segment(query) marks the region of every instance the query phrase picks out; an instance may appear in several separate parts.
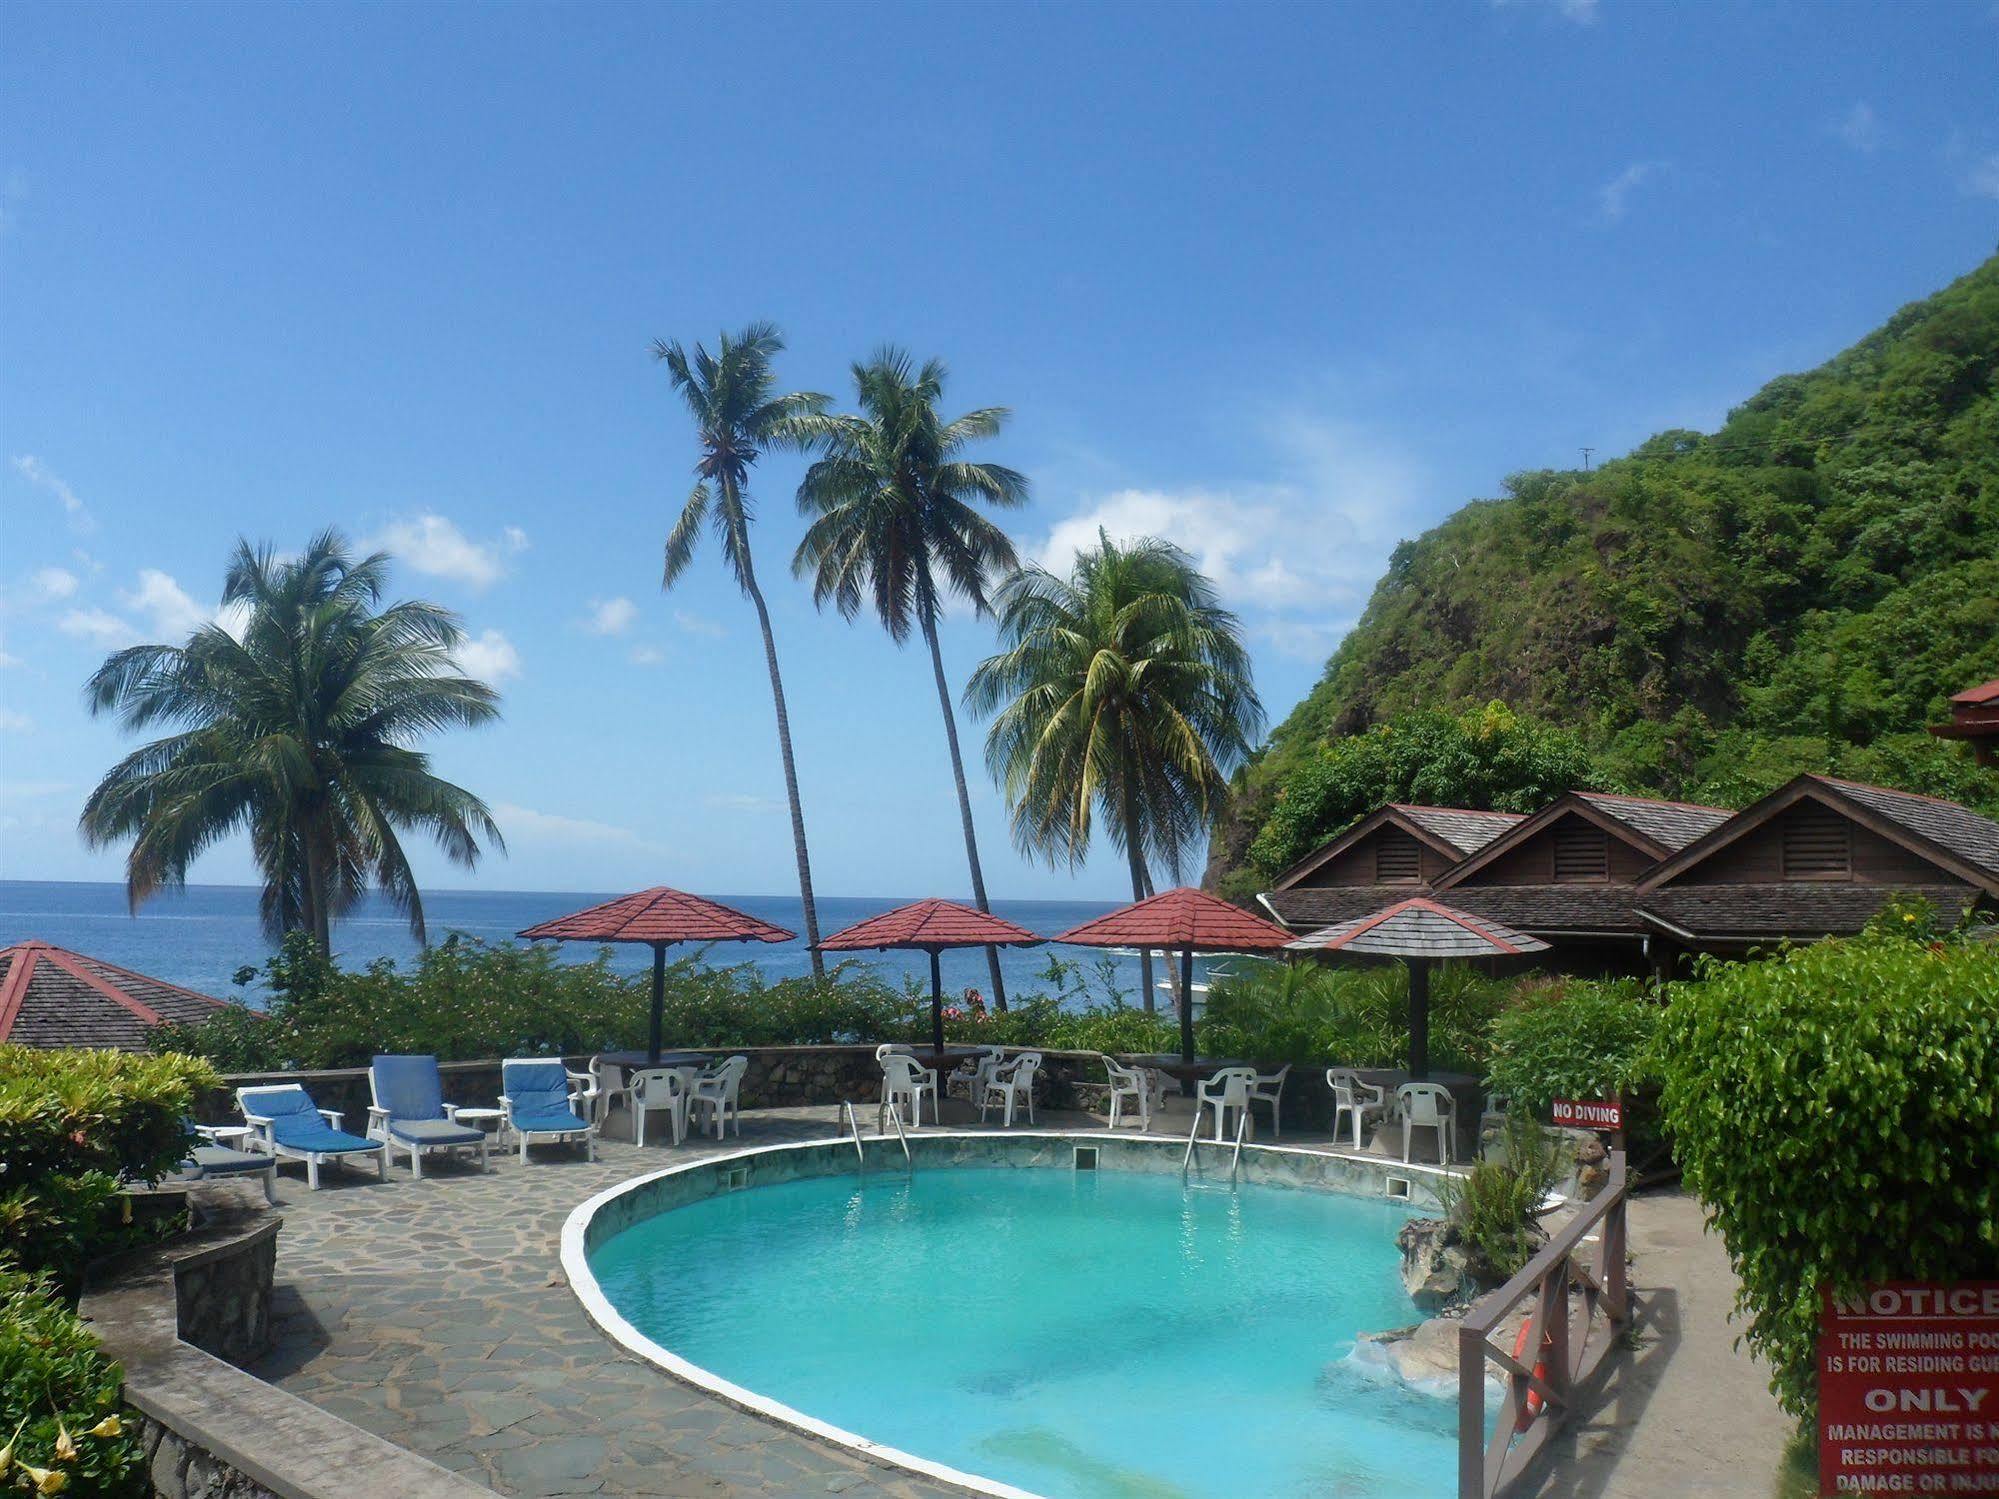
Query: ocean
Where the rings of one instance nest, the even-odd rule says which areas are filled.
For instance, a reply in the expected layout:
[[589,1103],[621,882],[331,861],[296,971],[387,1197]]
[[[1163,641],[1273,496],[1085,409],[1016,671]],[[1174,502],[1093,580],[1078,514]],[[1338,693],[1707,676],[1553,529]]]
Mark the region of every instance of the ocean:
[[[131,915],[122,884],[0,880],[0,946],[35,937],[201,992],[259,1003],[260,989],[233,986],[238,969],[261,966],[271,949],[259,926],[256,888],[200,884],[157,897]],[[618,893],[433,890],[423,895],[427,927],[433,943],[456,931],[491,942],[507,941],[526,926],[615,897]],[[342,967],[357,968],[383,956],[405,963],[419,951],[401,915],[384,899],[372,894],[355,913],[335,925],[334,950]],[[786,944],[717,944],[707,949],[702,960],[718,967],[749,963],[771,979],[809,974],[809,956],[802,939]],[[994,913],[1039,934],[1051,935],[1115,908],[1115,903],[1076,901],[995,901]],[[1002,970],[1011,996],[1050,989],[1041,975],[1052,953],[1090,965],[1101,955],[1089,948],[1001,949]],[[818,902],[822,933],[827,934],[904,902],[893,899],[821,897]],[[946,996],[990,988],[984,953],[974,949],[942,955]],[[795,896],[717,896],[726,903],[793,931],[802,930],[801,904]],[[928,959],[920,952],[859,954],[860,960],[894,982],[908,976],[928,988]],[[1112,956],[1128,1001],[1140,1002],[1138,961],[1130,955]],[[622,944],[614,949],[614,966],[636,972],[650,966],[650,949]],[[563,952],[581,962],[595,955],[587,944],[561,944]],[[696,951],[670,948],[673,957]]]

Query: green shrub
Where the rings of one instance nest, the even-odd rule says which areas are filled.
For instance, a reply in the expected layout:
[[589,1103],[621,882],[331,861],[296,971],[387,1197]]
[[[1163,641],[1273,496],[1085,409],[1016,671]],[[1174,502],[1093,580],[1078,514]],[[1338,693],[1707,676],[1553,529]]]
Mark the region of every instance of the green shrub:
[[[1313,962],[1249,962],[1212,985],[1197,1036],[1206,1054],[1315,1066],[1339,1065],[1385,1067],[1405,1065],[1408,1059],[1408,993],[1406,968],[1400,962],[1365,968],[1327,967]],[[1481,1071],[1488,1047],[1487,1036],[1494,1018],[1510,1004],[1516,981],[1486,979],[1464,964],[1443,964],[1432,973],[1430,1061],[1437,1070]]]
[[0,1490],[41,1494],[65,1493],[119,1499],[149,1493],[143,1454],[131,1421],[120,1413],[121,1372],[105,1357],[79,1318],[58,1300],[48,1282],[40,1277],[0,1269],[0,1428],[13,1435],[0,1462]]
[[1553,1098],[1596,1098],[1632,1092],[1649,1082],[1650,1049],[1663,1012],[1636,980],[1615,982],[1561,982],[1522,990],[1521,1002],[1496,1018],[1492,1026],[1488,1084],[1491,1091],[1507,1095],[1513,1108],[1543,1118]]
[[1762,961],[1705,965],[1700,981],[1675,986],[1656,1041],[1663,1109],[1689,1183],[1707,1205],[1740,1279],[1737,1308],[1750,1316],[1747,1338],[1772,1369],[1772,1386],[1787,1410],[1809,1419],[1815,1404],[1815,1346],[1822,1286],[1846,1295],[1875,1280],[1990,1278],[1999,1268],[1999,1134],[1992,1109],[1999,1094],[1999,947],[1977,940],[1925,943],[1887,936],[1865,936],[1787,950]]
[[1522,1269],[1545,1241],[1536,1211],[1561,1174],[1560,1146],[1536,1121],[1523,1114],[1509,1114],[1501,1159],[1481,1159],[1464,1178],[1446,1178],[1442,1190],[1447,1211],[1467,1251],[1470,1272],[1479,1285],[1498,1287]]
[[153,1182],[175,1170],[187,1153],[186,1120],[198,1090],[220,1082],[207,1063],[181,1055],[147,1056],[105,1051],[65,1051],[0,1046],[0,1260],[29,1269],[49,1268],[72,1290],[89,1258],[121,1246],[132,1237],[111,1208],[121,1179]]

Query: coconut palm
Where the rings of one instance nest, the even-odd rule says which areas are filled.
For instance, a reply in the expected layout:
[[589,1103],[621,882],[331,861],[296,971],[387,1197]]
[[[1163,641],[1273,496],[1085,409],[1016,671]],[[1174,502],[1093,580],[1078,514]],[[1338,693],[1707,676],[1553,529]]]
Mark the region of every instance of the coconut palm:
[[128,897],[134,908],[162,888],[179,888],[198,855],[233,833],[246,832],[264,883],[260,911],[268,933],[304,930],[327,953],[332,919],[348,911],[373,882],[401,908],[419,942],[425,935],[422,901],[400,839],[412,831],[427,834],[462,868],[476,865],[480,837],[504,845],[482,800],[434,774],[412,741],[443,728],[485,724],[499,716],[495,691],[459,673],[451,655],[463,638],[456,617],[432,604],[409,600],[379,608],[389,558],[377,553],[355,561],[338,535],[328,530],[291,561],[240,542],[225,576],[224,608],[241,616],[241,639],[211,622],[183,643],[136,645],[110,655],[86,687],[92,712],[116,712],[129,731],[170,725],[175,731],[134,751],[106,774],[87,800],[79,825],[91,847],[132,838],[127,864]]
[[[1067,579],[1030,565],[1008,578],[996,595],[1002,651],[977,667],[966,688],[967,706],[993,717],[987,744],[987,765],[1009,799],[1013,840],[1025,854],[1072,865],[1084,859],[1098,817],[1128,861],[1134,900],[1154,893],[1149,868],[1162,863],[1178,884],[1184,860],[1204,840],[1225,794],[1229,775],[1263,733],[1264,719],[1237,619],[1219,606],[1214,589],[1183,551],[1150,537],[1119,545],[1100,532],[1098,547],[1078,554]],[[1147,1009],[1154,1005],[1150,955],[1143,962]]]
[[778,393],[771,361],[785,346],[776,325],[759,321],[733,336],[721,334],[714,355],[697,343],[690,356],[678,342],[655,341],[653,355],[667,365],[672,382],[695,421],[702,456],[696,465],[697,481],[666,541],[662,589],[670,590],[691,561],[703,524],[712,525],[729,569],[754,608],[760,628],[774,707],[808,945],[814,976],[824,976],[807,841],[782,678],[768,609],[755,574],[750,541],[753,507],[748,488],[749,472],[763,450],[800,444],[799,420],[820,412],[829,398],[811,393]]
[[[832,604],[849,620],[869,606],[898,645],[918,630],[928,648],[950,755],[975,902],[982,912],[988,907],[954,712],[936,629],[946,590],[979,612],[989,613],[989,581],[1016,566],[1015,550],[1003,531],[978,510],[981,504],[1012,508],[1025,502],[1029,487],[1023,474],[997,464],[967,462],[960,456],[969,443],[998,434],[1009,414],[1004,408],[982,408],[945,422],[937,410],[948,372],[936,359],[916,370],[908,354],[890,346],[852,369],[861,414],[810,417],[801,424],[822,449],[797,491],[800,509],[812,519],[794,557],[794,572],[812,575],[815,603]],[[986,949],[996,1008],[1005,1009],[1005,990],[996,949]]]

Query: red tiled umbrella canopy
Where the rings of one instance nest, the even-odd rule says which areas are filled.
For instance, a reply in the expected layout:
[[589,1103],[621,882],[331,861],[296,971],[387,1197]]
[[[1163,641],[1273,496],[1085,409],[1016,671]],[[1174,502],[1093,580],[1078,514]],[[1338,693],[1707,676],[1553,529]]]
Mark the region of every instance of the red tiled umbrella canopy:
[[1292,939],[1287,930],[1195,887],[1180,887],[1144,899],[1061,933],[1055,941],[1102,947],[1161,948],[1180,952],[1180,1023],[1182,1060],[1191,1065],[1195,1057],[1192,1015],[1192,957],[1195,952],[1244,952],[1283,949]]
[[1419,1080],[1427,1075],[1430,964],[1435,959],[1508,957],[1546,950],[1550,944],[1506,926],[1418,896],[1398,902],[1368,916],[1320,929],[1289,944],[1292,949],[1404,958],[1409,974],[1410,1073]]
[[529,940],[562,940],[646,943],[654,950],[649,1059],[656,1064],[662,1049],[665,947],[673,944],[724,941],[784,942],[795,939],[792,932],[711,900],[666,887],[654,887],[523,929],[516,935]]
[[822,939],[818,946],[823,951],[907,949],[927,951],[930,955],[933,1010],[933,1045],[941,1051],[944,1044],[942,1017],[940,952],[950,948],[1036,945],[1046,940],[1017,925],[957,903],[939,899],[925,899],[873,916]]

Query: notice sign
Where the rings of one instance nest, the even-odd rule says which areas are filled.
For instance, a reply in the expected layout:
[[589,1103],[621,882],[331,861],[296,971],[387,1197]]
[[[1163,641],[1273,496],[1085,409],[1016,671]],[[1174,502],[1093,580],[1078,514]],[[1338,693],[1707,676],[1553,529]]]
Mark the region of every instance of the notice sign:
[[1999,1282],[1961,1282],[1953,1284],[1888,1283],[1850,1299],[1825,1299],[1819,1345],[1820,1465],[1822,1494],[1999,1495]]
[[1579,1100],[1556,1098],[1551,1101],[1552,1123],[1558,1127],[1582,1128],[1603,1131],[1615,1131],[1623,1128],[1623,1114],[1621,1098]]

